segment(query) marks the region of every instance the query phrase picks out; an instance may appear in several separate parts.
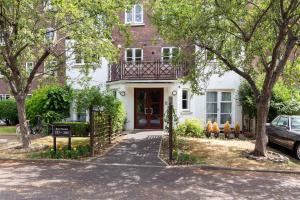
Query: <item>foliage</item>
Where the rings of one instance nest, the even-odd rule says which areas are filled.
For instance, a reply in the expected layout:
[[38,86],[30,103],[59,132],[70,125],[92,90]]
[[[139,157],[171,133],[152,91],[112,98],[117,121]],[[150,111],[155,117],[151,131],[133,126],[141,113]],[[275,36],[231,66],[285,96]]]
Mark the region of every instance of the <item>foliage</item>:
[[124,129],[126,114],[126,112],[124,106],[121,101],[116,98],[110,91],[101,91],[101,88],[96,87],[92,87],[90,88],[86,88],[77,92],[76,95],[76,100],[78,111],[81,112],[92,109],[96,109],[100,111],[102,111],[108,114],[112,117],[113,126],[113,130],[114,132],[119,131]]
[[90,150],[90,149],[89,145],[80,145],[72,147],[70,151],[68,148],[68,146],[63,146],[58,145],[56,155],[53,148],[50,148],[45,151],[40,153],[40,158],[45,158],[64,159],[78,159],[80,158],[89,156]]
[[[292,115],[293,114],[299,114],[300,110],[300,90],[295,87],[290,87],[285,84],[283,80],[279,80],[274,87],[272,94],[269,112],[268,115],[268,121],[273,120],[277,115],[284,114]],[[244,81],[239,88],[239,101],[243,108],[243,112],[251,118],[255,117],[257,112],[255,100],[253,93],[249,85]],[[260,84],[262,84],[260,80]]]
[[214,122],[212,127],[212,131],[213,133],[217,133],[217,135],[220,131],[219,127],[217,122]]
[[7,99],[9,100],[4,100],[0,101],[0,119],[4,120],[5,121],[7,125],[13,125],[18,123],[18,113],[17,108],[16,101],[12,99]]
[[34,91],[32,97],[26,101],[26,111],[29,121],[35,125],[38,115],[42,117],[43,120],[47,123],[51,123],[59,121],[69,116],[69,112],[72,99],[72,92],[71,88],[67,86],[64,87],[54,85],[46,86],[41,88]]
[[[164,119],[165,129],[168,130],[169,130],[170,114],[170,106],[168,106],[167,110],[164,115]],[[174,106],[172,110],[173,123],[173,127],[177,127],[179,122],[179,119],[174,108]]]
[[71,132],[72,136],[84,137],[88,137],[89,135],[89,124],[85,122],[56,122],[53,124],[60,125],[69,125],[71,128]]
[[207,122],[206,130],[208,133],[212,133],[213,131],[213,129],[212,122],[210,121]]
[[186,119],[184,122],[180,123],[179,124],[175,131],[177,135],[183,136],[198,137],[202,137],[204,134],[204,130],[202,126],[201,127],[201,122],[197,119]]

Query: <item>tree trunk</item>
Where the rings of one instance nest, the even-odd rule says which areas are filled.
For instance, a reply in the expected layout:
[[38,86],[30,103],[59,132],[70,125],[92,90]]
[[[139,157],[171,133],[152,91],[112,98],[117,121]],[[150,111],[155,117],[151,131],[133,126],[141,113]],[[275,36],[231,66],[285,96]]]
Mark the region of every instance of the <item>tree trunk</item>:
[[28,148],[30,143],[30,139],[28,133],[28,125],[26,117],[25,104],[25,95],[18,95],[14,98],[16,98],[17,108],[18,112],[18,116],[20,128],[21,133],[22,145],[23,148]]
[[266,148],[268,140],[268,138],[266,132],[266,126],[268,113],[269,111],[270,97],[263,97],[257,104],[257,116],[256,135],[256,141],[255,146],[254,155],[259,156],[266,156]]

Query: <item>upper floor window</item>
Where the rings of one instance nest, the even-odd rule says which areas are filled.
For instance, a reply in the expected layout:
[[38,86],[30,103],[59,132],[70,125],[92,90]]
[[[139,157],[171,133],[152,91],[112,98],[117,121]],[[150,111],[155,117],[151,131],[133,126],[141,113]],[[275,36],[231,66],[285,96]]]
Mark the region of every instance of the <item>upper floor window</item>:
[[5,33],[0,32],[0,46],[4,46],[5,45],[4,34]]
[[125,12],[125,23],[128,24],[142,24],[143,22],[143,6],[139,4],[137,4],[133,6],[131,10]]
[[29,73],[33,70],[34,64],[33,62],[26,62],[25,65],[26,71]]
[[125,54],[125,58],[126,62],[138,62],[143,60],[143,53],[142,49],[138,48],[128,48],[127,50],[126,48]]
[[187,89],[183,89],[182,92],[182,110],[189,110],[189,91]]
[[179,53],[179,48],[175,47],[163,47],[162,50],[162,61],[167,62],[172,61],[172,59],[177,57]]
[[52,41],[51,42],[55,40],[56,34],[55,30],[52,28],[47,28],[46,31],[45,35],[45,39],[48,41]]

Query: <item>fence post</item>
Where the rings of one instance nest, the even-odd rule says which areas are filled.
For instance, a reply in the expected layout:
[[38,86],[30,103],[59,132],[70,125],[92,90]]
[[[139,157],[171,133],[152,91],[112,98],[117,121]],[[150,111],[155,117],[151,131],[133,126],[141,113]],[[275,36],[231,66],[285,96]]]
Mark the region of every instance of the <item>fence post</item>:
[[110,114],[109,113],[108,118],[109,128],[108,126],[109,130],[107,131],[109,131],[108,135],[109,134],[108,136],[109,144],[111,144],[111,139],[113,130],[112,129],[112,118]]
[[169,97],[169,106],[168,110],[169,114],[168,112],[169,120],[168,118],[169,122],[169,159],[170,161],[173,160],[173,154],[172,156],[173,152],[173,98],[171,97]]
[[89,116],[90,120],[89,118],[90,124],[90,153],[91,155],[89,156],[93,157],[94,155],[94,129],[95,131],[94,125],[95,127],[94,120],[94,113],[93,108],[90,108],[89,111]]

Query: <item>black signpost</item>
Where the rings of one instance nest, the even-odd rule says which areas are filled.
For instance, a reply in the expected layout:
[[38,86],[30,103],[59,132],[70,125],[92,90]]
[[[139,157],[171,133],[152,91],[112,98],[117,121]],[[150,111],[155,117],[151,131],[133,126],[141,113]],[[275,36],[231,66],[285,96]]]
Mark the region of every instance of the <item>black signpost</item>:
[[71,127],[68,125],[53,125],[52,128],[53,144],[53,148],[56,154],[57,147],[56,149],[56,137],[68,137],[68,149],[71,150]]

